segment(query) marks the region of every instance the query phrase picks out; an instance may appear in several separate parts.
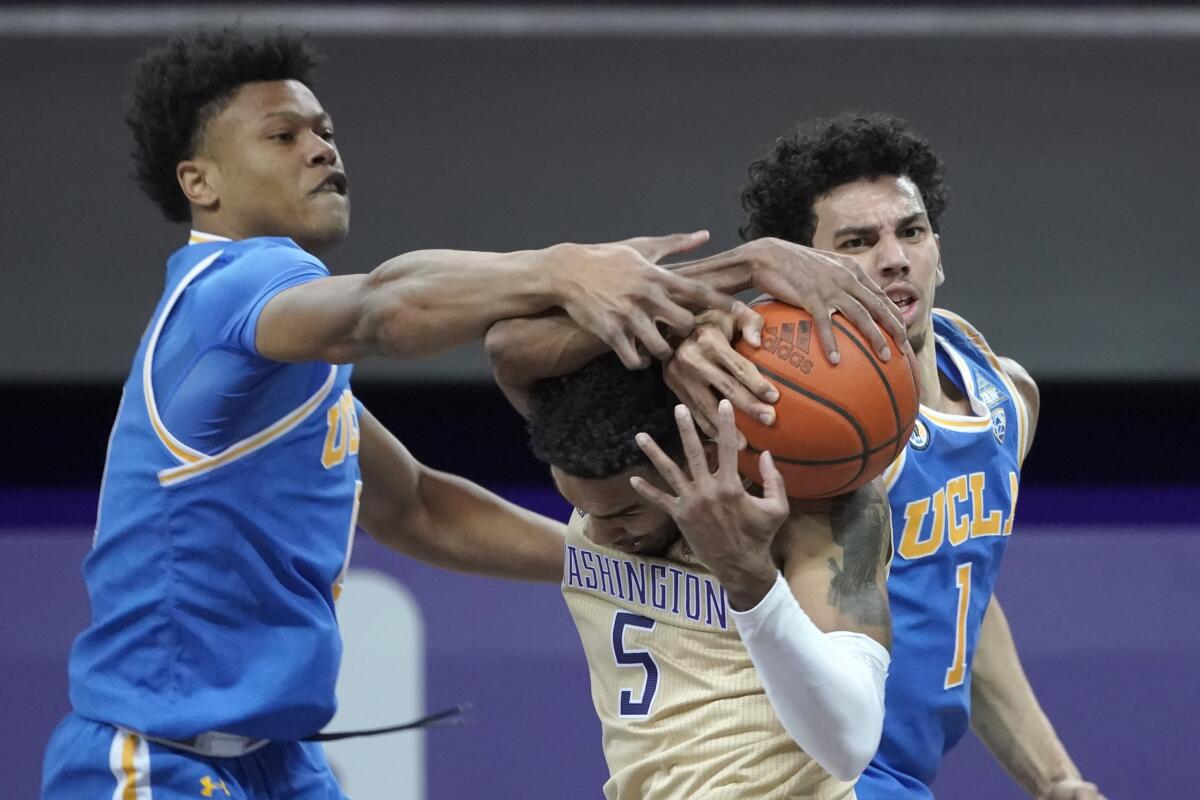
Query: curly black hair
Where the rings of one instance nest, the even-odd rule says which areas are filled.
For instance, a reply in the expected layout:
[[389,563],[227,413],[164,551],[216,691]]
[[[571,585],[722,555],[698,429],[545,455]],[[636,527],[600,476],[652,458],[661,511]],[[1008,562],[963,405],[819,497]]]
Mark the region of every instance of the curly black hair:
[[135,180],[171,222],[188,222],[191,207],[177,183],[176,166],[196,153],[205,124],[218,114],[240,86],[254,81],[296,80],[311,86],[308,75],[321,59],[304,38],[278,33],[250,39],[243,31],[229,28],[214,32],[201,30],[187,37],[176,37],[144,54],[134,67],[131,108],[126,120],[134,135]]
[[632,467],[650,463],[633,439],[638,432],[647,432],[668,453],[676,454],[683,450],[672,410],[678,401],[665,384],[658,364],[639,370],[627,370],[615,354],[609,353],[595,359],[569,375],[537,381],[531,389],[530,446],[536,458],[574,476],[584,478],[608,478]]
[[884,175],[909,177],[921,193],[933,231],[938,233],[940,216],[948,204],[949,195],[944,179],[944,164],[927,140],[916,133],[905,119],[882,113],[860,114],[847,113],[832,118],[816,120],[797,127],[776,141],[774,148],[765,158],[752,162],[748,172],[749,183],[740,196],[749,218],[739,231],[745,240],[771,236],[811,247],[817,221],[812,207],[817,199],[836,187],[863,178],[874,179]]

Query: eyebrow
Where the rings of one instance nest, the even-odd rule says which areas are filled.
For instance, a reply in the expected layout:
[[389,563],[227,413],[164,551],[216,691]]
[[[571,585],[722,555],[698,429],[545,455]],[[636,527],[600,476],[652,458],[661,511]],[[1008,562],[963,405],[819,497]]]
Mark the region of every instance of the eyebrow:
[[332,121],[328,113],[323,111],[319,114],[309,117],[294,111],[281,110],[281,111],[268,112],[263,118],[282,117],[286,117],[291,119],[303,121],[308,119],[324,121]]
[[[867,235],[875,231],[875,227],[871,226],[847,226],[834,231],[833,238],[837,238],[849,234],[853,234],[857,236],[862,236]],[[897,229],[907,227],[918,220],[925,215],[925,212],[917,212],[900,220],[896,225]]]

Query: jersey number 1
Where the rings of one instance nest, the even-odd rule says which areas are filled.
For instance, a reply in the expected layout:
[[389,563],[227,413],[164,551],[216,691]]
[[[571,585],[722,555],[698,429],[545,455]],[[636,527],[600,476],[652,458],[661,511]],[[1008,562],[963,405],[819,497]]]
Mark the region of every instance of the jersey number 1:
[[651,654],[645,650],[628,650],[625,646],[624,637],[626,628],[631,627],[649,631],[653,630],[656,624],[654,620],[631,612],[621,611],[615,613],[612,632],[612,643],[615,660],[618,667],[639,667],[645,670],[645,683],[640,699],[634,702],[632,690],[622,689],[619,696],[619,706],[620,716],[624,718],[644,718],[648,716],[658,687],[659,669]]
[[964,682],[965,676],[967,618],[970,606],[972,564],[968,562],[956,566],[955,582],[958,590],[957,608],[955,624],[955,643],[951,666],[947,669],[944,684],[946,690],[959,686]]

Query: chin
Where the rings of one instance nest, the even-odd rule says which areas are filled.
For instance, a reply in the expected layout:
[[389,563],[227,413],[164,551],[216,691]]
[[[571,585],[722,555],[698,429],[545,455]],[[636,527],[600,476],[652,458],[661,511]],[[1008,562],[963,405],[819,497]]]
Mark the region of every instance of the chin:
[[345,240],[349,232],[349,219],[347,214],[345,218],[329,222],[316,228],[305,231],[303,241],[299,237],[294,237],[307,251],[318,253],[331,249]]

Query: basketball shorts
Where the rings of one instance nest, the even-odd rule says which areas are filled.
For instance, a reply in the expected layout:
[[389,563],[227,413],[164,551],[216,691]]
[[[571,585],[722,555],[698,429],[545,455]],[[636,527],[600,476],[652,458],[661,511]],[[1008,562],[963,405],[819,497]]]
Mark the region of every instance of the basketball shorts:
[[43,769],[42,800],[194,800],[207,797],[216,800],[346,800],[326,760],[319,742],[274,742],[244,756],[233,758],[210,758],[171,748],[101,723],[90,721],[72,713],[58,726],[47,745]]

